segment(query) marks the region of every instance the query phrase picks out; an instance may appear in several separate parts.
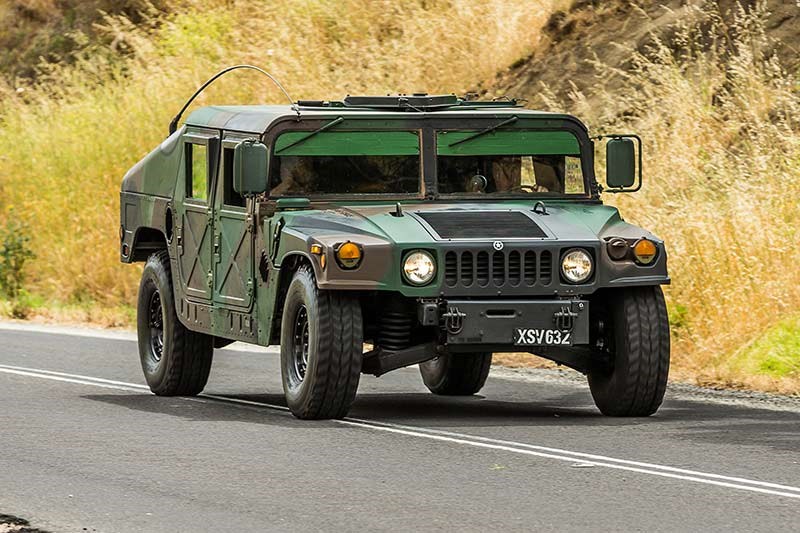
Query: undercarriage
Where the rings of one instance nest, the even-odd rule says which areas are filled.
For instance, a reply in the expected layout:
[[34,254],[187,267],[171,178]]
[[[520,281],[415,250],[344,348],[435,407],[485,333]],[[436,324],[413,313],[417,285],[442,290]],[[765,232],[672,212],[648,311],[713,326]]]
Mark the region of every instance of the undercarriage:
[[504,298],[458,299],[434,298],[413,300],[394,293],[390,299],[383,293],[364,298],[365,338],[374,348],[364,354],[362,371],[369,374],[380,375],[395,369],[423,362],[447,354],[486,352],[528,352],[545,357],[585,373],[589,370],[591,333],[601,328],[591,328],[590,302],[589,298]]

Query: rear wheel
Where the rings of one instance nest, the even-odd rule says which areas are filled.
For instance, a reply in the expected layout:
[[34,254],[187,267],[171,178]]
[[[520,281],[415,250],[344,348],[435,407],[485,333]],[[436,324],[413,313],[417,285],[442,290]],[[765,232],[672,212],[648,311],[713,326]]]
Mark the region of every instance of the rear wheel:
[[470,353],[445,354],[419,365],[421,375],[426,386],[432,393],[440,395],[470,395],[478,393],[487,381],[492,359],[492,353],[484,352]]
[[205,386],[210,372],[213,354],[213,337],[188,330],[179,322],[175,309],[169,255],[165,250],[151,255],[144,268],[138,296],[137,317],[138,343],[141,363],[145,378],[152,392],[158,395],[168,396],[183,395],[189,396],[199,394]]
[[603,355],[607,356],[607,362],[591,370],[588,375],[589,386],[596,405],[603,414],[611,416],[648,416],[656,412],[663,400],[668,378],[670,355],[670,343],[668,319],[663,293],[659,286],[632,288],[618,291],[611,300],[607,312],[610,323],[603,328],[608,332],[603,339]]
[[308,267],[301,267],[295,274],[288,288],[283,311],[281,330],[281,363],[283,387],[288,407],[297,418],[310,419],[342,418],[346,415],[355,397],[360,377],[363,346],[363,327],[360,303],[356,297],[345,292],[319,291],[312,272]]

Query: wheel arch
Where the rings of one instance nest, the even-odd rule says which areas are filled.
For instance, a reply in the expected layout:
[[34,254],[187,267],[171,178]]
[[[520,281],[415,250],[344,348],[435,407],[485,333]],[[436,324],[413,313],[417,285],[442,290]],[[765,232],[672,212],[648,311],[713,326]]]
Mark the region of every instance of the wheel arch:
[[142,262],[147,260],[152,254],[162,250],[169,250],[167,237],[161,229],[152,227],[142,226],[136,229],[134,235],[130,253],[131,262]]
[[122,192],[120,200],[120,259],[123,263],[140,262],[146,261],[151,254],[163,250],[169,250],[169,245],[176,229],[176,223],[173,203],[167,198],[126,192]]
[[307,266],[311,269],[316,285],[318,277],[314,263],[308,254],[301,251],[293,251],[284,255],[281,261],[276,282],[276,294],[270,327],[271,328],[270,339],[280,339],[280,334],[283,310],[288,287],[296,272],[303,266]]

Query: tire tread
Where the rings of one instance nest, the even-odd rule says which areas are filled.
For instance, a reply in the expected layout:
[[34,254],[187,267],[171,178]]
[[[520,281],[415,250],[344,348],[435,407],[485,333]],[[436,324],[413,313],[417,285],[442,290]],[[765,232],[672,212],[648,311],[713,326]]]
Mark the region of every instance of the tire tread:
[[589,373],[589,382],[592,394],[599,409],[605,414],[611,416],[649,416],[657,411],[663,400],[667,385],[670,355],[669,328],[663,293],[660,287],[639,287],[621,291],[615,300],[613,310],[617,331],[616,356],[613,370],[610,374],[599,371]]
[[171,352],[165,353],[166,373],[160,383],[150,383],[150,388],[156,395],[167,396],[193,396],[202,392],[208,380],[213,358],[213,337],[202,333],[191,331],[182,324],[177,316],[173,303],[164,303],[165,298],[174,298],[174,288],[169,255],[165,249],[150,255],[146,267],[154,270],[155,277],[159,278],[164,287],[160,287],[165,325],[167,320],[172,321],[172,336],[165,340],[165,351],[169,341]]
[[475,394],[481,390],[487,379],[491,366],[492,354],[487,352],[479,352],[454,355],[450,354],[442,355],[436,365],[421,363],[420,370],[426,387],[435,394],[442,395],[463,396]]
[[357,392],[361,369],[363,328],[360,303],[357,297],[345,293],[321,290],[316,285],[313,273],[308,266],[302,266],[295,274],[295,278],[312,287],[317,306],[318,325],[317,332],[316,372],[313,377],[312,389],[306,401],[299,405],[289,405],[293,413],[301,419],[320,419],[341,418],[346,416]]

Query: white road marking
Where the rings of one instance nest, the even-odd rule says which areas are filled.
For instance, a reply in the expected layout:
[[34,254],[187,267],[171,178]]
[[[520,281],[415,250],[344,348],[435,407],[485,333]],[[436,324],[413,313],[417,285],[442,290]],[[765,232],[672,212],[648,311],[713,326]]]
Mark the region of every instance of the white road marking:
[[[113,340],[132,341],[137,341],[137,335],[135,331],[125,330],[106,330],[98,328],[29,323],[0,320],[0,331],[18,331],[82,337]],[[267,347],[240,342],[235,342],[220,349],[241,352],[266,353],[276,354],[280,352],[275,346]]]
[[[564,461],[574,462],[576,459],[575,455],[564,455],[553,453],[546,453],[518,447],[519,442],[512,446],[499,445],[468,439],[473,439],[472,435],[463,435],[467,438],[448,437],[422,431],[417,428],[413,430],[405,430],[369,423],[358,423],[343,418],[340,423],[372,429],[376,429],[399,434],[421,437],[442,441],[535,456]],[[733,483],[686,475],[681,475],[653,469],[640,468],[607,462],[599,461],[583,461],[584,463],[607,468],[622,470],[669,478],[689,481],[785,497],[800,499],[800,488],[780,485],[787,490],[797,492],[785,492],[748,485]],[[751,484],[759,484],[763,482],[747,480]],[[566,453],[573,454],[573,451],[561,450]]]
[[512,446],[545,452],[571,454],[575,458],[604,461],[637,467],[660,470],[693,476],[697,476],[739,483],[751,484],[771,488],[800,492],[800,487],[796,487],[784,485],[710,473],[651,463],[621,459],[600,455],[580,452],[510,441],[457,433],[440,430],[395,424],[377,421],[349,418],[346,420],[399,429],[419,431],[432,434],[459,438],[467,436],[471,439],[483,442],[505,446]]
[[8,321],[0,320],[0,330],[31,332],[84,337],[117,340],[127,340],[134,341],[138,338],[135,332],[124,330],[110,330],[97,328],[70,326],[65,326]]
[[31,368],[0,364],[0,369],[9,373],[17,373],[26,375],[30,374],[34,377],[42,377],[37,374],[45,374],[51,376],[63,378],[63,380],[57,379],[58,381],[77,382],[76,380],[88,381],[92,384],[98,383],[119,386],[120,389],[127,390],[144,390],[149,391],[148,385],[130,383],[107,379],[87,376],[40,369],[31,369]]
[[66,377],[58,375],[44,374],[35,369],[10,368],[4,366],[0,366],[0,372],[10,374],[47,379],[55,381],[71,383],[120,390],[139,392],[142,390],[132,384],[128,386],[115,385],[87,379],[77,379],[70,377]]
[[[355,427],[450,443],[527,455],[574,463],[578,461],[583,464],[729,488],[796,499],[800,499],[800,487],[703,472],[656,464],[609,457],[600,455],[489,438],[472,435],[363,419],[347,418],[331,422]],[[7,365],[0,365],[0,372],[76,384],[137,392],[147,391],[148,386],[89,376]],[[216,401],[287,412],[288,408],[279,405],[203,393],[200,397]]]

